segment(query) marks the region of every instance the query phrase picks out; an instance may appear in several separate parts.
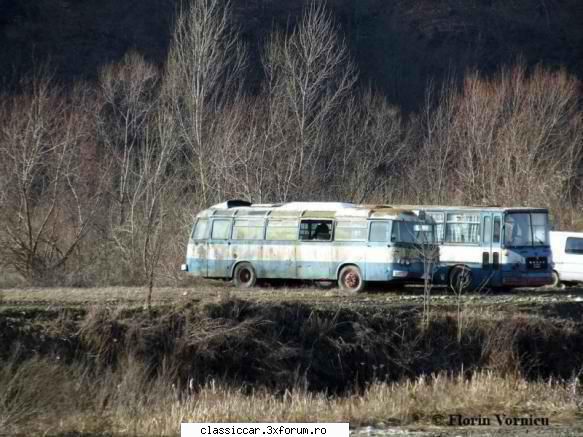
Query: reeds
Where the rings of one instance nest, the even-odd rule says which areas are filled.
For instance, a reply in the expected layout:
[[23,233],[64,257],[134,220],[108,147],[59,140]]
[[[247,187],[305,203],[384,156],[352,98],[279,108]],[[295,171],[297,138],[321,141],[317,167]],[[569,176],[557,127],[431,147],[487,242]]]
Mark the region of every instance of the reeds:
[[134,435],[178,435],[180,423],[188,421],[207,422],[324,422],[349,421],[351,426],[380,425],[385,424],[411,426],[431,424],[433,416],[454,414],[492,416],[499,413],[546,416],[556,423],[568,421],[577,414],[581,398],[571,381],[528,381],[515,375],[499,376],[490,371],[478,371],[469,376],[464,374],[448,375],[444,373],[391,383],[372,383],[363,392],[335,396],[294,388],[282,392],[228,385],[212,380],[201,386],[179,385],[170,366],[162,367],[152,376],[152,370],[135,358],[126,357],[117,371],[107,371],[97,374],[87,367],[35,359],[20,364],[4,365],[0,374],[0,427],[10,432],[49,432],[127,433]]
[[436,314],[427,328],[422,328],[420,315],[410,311],[327,309],[296,303],[261,303],[228,298],[200,306],[187,305],[147,312],[131,306],[105,306],[50,313],[18,315],[13,310],[0,318],[0,429],[19,433],[98,432],[157,435],[178,434],[181,421],[348,421],[353,425],[399,424],[405,426],[429,423],[435,414],[487,415],[500,413],[541,415],[564,421],[574,417],[582,401],[579,384],[583,331],[579,324],[517,314],[501,319],[484,312],[468,314],[461,343],[457,338],[456,318],[444,313]]

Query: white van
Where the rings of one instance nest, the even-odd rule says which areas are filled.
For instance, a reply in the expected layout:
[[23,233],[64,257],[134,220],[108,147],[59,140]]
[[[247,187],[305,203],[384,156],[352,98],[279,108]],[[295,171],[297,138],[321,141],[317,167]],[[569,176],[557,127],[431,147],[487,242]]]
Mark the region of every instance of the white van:
[[576,282],[583,282],[583,233],[573,232],[564,232],[550,231],[550,239],[554,268],[553,277],[554,281],[553,285],[557,287],[563,283]]

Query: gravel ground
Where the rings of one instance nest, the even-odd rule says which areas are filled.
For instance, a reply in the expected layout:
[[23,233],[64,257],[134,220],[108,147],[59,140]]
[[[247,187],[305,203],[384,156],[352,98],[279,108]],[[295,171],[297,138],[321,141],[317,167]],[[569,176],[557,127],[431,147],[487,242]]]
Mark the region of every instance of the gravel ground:
[[[176,287],[155,288],[153,295],[153,305],[179,305],[189,303],[200,303],[214,302],[227,298],[238,298],[257,302],[274,303],[303,303],[319,307],[344,308],[390,308],[401,307],[410,308],[421,307],[423,303],[423,289],[419,287],[404,287],[398,290],[387,290],[380,287],[369,287],[366,293],[355,295],[344,293],[335,288],[327,290],[305,287],[299,284],[257,287],[251,290],[239,290],[227,283],[220,281],[201,281],[190,287]],[[546,288],[532,289],[518,289],[500,292],[469,293],[458,298],[443,289],[437,288],[432,290],[431,303],[434,307],[455,311],[459,305],[467,309],[475,308],[486,313],[493,318],[496,313],[521,312],[549,317],[557,317],[580,321],[583,313],[583,288],[570,288],[559,290]],[[101,288],[25,288],[0,290],[0,308],[24,309],[34,307],[48,309],[56,309],[66,307],[85,307],[89,305],[115,305],[142,306],[145,300],[146,290],[140,287],[105,287]]]

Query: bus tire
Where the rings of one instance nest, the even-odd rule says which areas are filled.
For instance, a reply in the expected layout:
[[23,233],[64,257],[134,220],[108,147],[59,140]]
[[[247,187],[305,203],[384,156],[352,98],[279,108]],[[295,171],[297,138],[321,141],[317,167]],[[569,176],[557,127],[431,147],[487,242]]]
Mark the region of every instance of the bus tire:
[[347,291],[353,293],[359,293],[364,290],[365,284],[360,269],[356,266],[352,265],[348,265],[341,269],[338,278],[338,284],[339,288],[343,291]]
[[552,274],[553,282],[552,281],[551,287],[557,289],[563,289],[566,287],[565,286],[562,282],[558,273],[559,272],[557,272],[553,270]]
[[471,269],[463,265],[459,265],[452,268],[449,273],[448,286],[449,290],[456,294],[461,294],[470,290],[473,279]]
[[239,288],[246,289],[251,288],[255,286],[257,280],[257,276],[255,271],[252,265],[248,262],[244,262],[237,265],[234,270],[233,278],[233,282],[235,286]]

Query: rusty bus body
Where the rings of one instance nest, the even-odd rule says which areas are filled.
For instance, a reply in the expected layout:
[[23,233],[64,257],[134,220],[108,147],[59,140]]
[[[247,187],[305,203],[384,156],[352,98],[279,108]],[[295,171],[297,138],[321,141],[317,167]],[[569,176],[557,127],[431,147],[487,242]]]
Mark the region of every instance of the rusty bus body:
[[257,278],[272,278],[323,281],[337,281],[342,289],[359,293],[367,281],[391,282],[419,280],[423,274],[423,266],[412,236],[423,222],[413,211],[381,205],[358,205],[347,203],[319,202],[295,202],[280,204],[260,205],[237,201],[232,201],[212,206],[198,214],[188,242],[186,261],[182,269],[198,277],[233,279],[236,285],[246,288],[254,285]]

